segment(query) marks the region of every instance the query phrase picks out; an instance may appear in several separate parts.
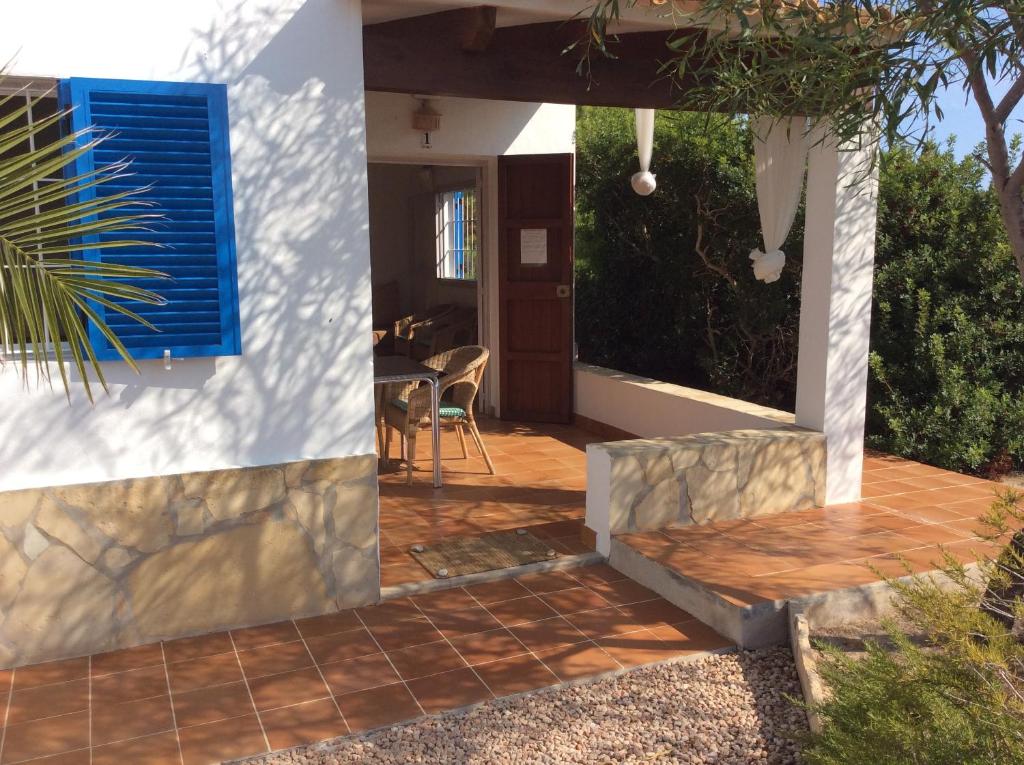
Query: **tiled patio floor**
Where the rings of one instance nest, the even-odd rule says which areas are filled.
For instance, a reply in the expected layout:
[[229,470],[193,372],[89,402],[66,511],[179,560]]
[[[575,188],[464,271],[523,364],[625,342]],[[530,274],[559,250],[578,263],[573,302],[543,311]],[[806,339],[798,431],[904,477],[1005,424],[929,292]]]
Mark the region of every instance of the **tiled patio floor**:
[[916,573],[933,570],[941,564],[940,544],[961,562],[972,562],[989,545],[975,536],[983,527],[977,519],[989,509],[1003,485],[890,456],[873,455],[866,458],[861,502],[740,521],[733,521],[617,536],[619,540],[741,606],[863,585],[880,580],[869,566],[874,566],[888,577],[906,573],[898,558],[906,559]]
[[480,424],[482,435],[497,472],[493,477],[469,441],[469,459],[463,459],[454,431],[442,431],[442,458],[444,486],[435,490],[431,484],[431,455],[429,431],[425,431],[417,438],[417,460],[413,486],[407,485],[404,463],[398,463],[399,448],[396,437],[392,444],[392,471],[380,476],[380,503],[382,587],[433,580],[433,576],[408,554],[409,546],[451,536],[462,536],[525,527],[565,555],[587,552],[580,535],[585,508],[586,445],[601,438],[571,426],[515,424],[481,417]]
[[203,765],[317,741],[523,691],[698,652],[729,647],[729,642],[690,616],[603,564],[426,594],[336,614],[178,640],[0,673],[5,726],[0,744],[0,763],[41,765]]

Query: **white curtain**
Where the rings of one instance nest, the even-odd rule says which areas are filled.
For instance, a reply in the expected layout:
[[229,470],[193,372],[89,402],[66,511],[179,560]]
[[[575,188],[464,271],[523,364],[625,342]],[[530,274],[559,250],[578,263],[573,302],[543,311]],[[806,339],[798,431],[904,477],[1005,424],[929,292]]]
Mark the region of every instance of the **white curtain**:
[[650,171],[653,147],[655,109],[635,109],[636,130],[640,171],[631,176],[631,184],[637,195],[648,196],[656,190],[656,178]]
[[750,254],[756,278],[767,283],[778,281],[785,263],[785,256],[781,248],[791,229],[800,200],[809,144],[806,117],[778,120],[759,118],[754,124],[754,151],[757,197],[765,251],[755,249]]

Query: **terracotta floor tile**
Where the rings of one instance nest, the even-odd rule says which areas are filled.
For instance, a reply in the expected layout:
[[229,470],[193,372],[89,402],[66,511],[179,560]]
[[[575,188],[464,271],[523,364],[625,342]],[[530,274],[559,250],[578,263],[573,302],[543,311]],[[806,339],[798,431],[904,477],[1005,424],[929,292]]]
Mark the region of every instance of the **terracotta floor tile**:
[[660,597],[654,600],[620,606],[619,609],[639,626],[648,627],[658,626],[662,624],[675,624],[694,619],[695,617],[666,600]]
[[944,524],[943,525],[967,538],[984,535],[988,536],[994,534],[994,529],[979,519],[975,518],[961,518]]
[[234,652],[234,647],[228,632],[220,632],[168,641],[163,644],[167,662],[175,662],[206,657],[211,655]]
[[[80,749],[72,751],[31,760],[25,762],[25,765],[91,765],[91,749]],[[180,765],[180,759],[177,761]]]
[[522,643],[535,652],[576,643],[583,642],[587,638],[569,622],[561,616],[550,619],[526,623],[509,629]]
[[619,581],[627,578],[625,575],[608,565],[603,563],[596,564],[577,568],[571,570],[572,576],[583,584],[589,586],[598,583]]
[[509,627],[528,622],[550,618],[556,616],[558,612],[540,598],[533,595],[489,604],[487,608],[501,624],[501,626]]
[[471,586],[465,588],[472,596],[485,606],[494,603],[524,597],[531,594],[529,590],[514,579],[503,579]]
[[188,661],[176,662],[166,665],[170,681],[172,693],[178,694],[206,687],[241,681],[243,677],[238,661],[234,653],[218,654]]
[[353,732],[372,729],[422,716],[422,712],[416,701],[403,683],[394,684],[337,696],[336,700],[346,721]]
[[92,718],[92,745],[96,746],[173,730],[174,726],[170,696],[164,696],[130,702],[123,704],[94,704],[91,711]]
[[493,697],[490,691],[470,668],[464,668],[407,682],[409,689],[427,713],[431,714],[458,708],[489,699]]
[[268,751],[266,742],[256,714],[183,729],[179,733],[184,765],[215,765],[220,762],[263,753]]
[[7,724],[11,725],[86,710],[89,705],[89,679],[81,679],[72,681],[15,691],[11,696],[7,714]]
[[915,545],[911,545],[907,547],[927,545],[945,544],[962,540],[970,536],[969,532],[965,532],[955,527],[936,524],[914,526],[903,530],[901,534],[919,543]]
[[255,711],[245,682],[237,682],[195,690],[185,693],[173,695],[172,700],[177,726],[181,728],[204,724],[251,714]]
[[65,682],[88,677],[89,669],[89,657],[78,658],[44,663],[17,668],[14,679],[14,690],[20,690],[53,683]]
[[536,652],[536,656],[562,681],[568,681],[584,677],[588,677],[619,669],[619,665],[614,658],[593,643],[589,642]]
[[272,750],[287,748],[347,735],[348,729],[333,699],[328,698],[259,713]]
[[294,642],[272,645],[261,648],[238,652],[238,657],[246,678],[250,680],[263,676],[276,674],[308,667],[314,663],[302,640]]
[[593,585],[592,589],[610,603],[614,605],[620,605],[654,599],[658,597],[656,593],[630,579],[625,579],[613,582],[606,582]]
[[421,618],[423,614],[411,598],[399,598],[382,602],[376,605],[356,609],[357,613],[364,623],[369,626],[389,624],[407,620]]
[[412,599],[421,610],[429,616],[435,613],[447,613],[475,608],[479,603],[464,589],[460,587],[413,596]]
[[583,611],[590,611],[606,607],[611,604],[603,597],[590,588],[584,587],[577,587],[544,594],[540,598],[557,612],[564,616]]
[[364,627],[356,630],[313,638],[309,638],[305,641],[308,649],[315,661],[319,664],[341,661],[380,652],[380,648]]
[[439,674],[447,671],[465,667],[466,665],[459,653],[446,641],[437,642],[388,652],[388,657],[403,680],[409,680]]
[[164,666],[155,666],[92,678],[91,689],[93,703],[105,703],[114,704],[152,697],[167,695],[167,675]]
[[921,500],[907,495],[890,495],[886,496],[882,496],[871,499],[872,504],[891,510],[901,510],[910,509],[921,506],[925,504],[938,504],[938,498],[932,498],[931,500],[922,502]]
[[93,677],[101,676],[107,674],[157,665],[164,663],[162,647],[159,643],[154,643],[128,648],[101,654],[93,655],[91,662],[91,672]]
[[361,623],[354,610],[346,610],[335,613],[295,620],[296,627],[303,638],[315,637],[353,630],[361,627]]
[[565,571],[557,570],[555,571],[545,572],[517,577],[517,581],[535,594],[543,594],[580,586],[580,581],[574,577],[572,571]]
[[477,605],[471,607],[449,612],[434,611],[430,614],[429,619],[434,625],[445,637],[450,639],[478,633],[498,628],[503,625],[484,607]]
[[559,679],[540,661],[529,653],[476,666],[476,671],[495,696],[504,696],[546,687],[560,683]]
[[249,685],[257,710],[262,711],[328,697],[330,693],[317,668],[308,668],[266,677],[250,681]]
[[599,646],[623,667],[627,668],[662,661],[678,655],[677,651],[666,642],[659,639],[652,630],[643,629],[629,633],[601,638],[596,641]]
[[578,612],[567,616],[566,619],[584,634],[589,639],[634,631],[644,626],[637,623],[636,619],[626,614],[622,609],[610,606],[604,608],[588,611]]
[[732,641],[716,632],[713,628],[698,621],[688,621],[683,623],[674,625],[664,625],[651,628],[650,632],[665,643],[668,648],[677,653],[682,654],[715,650],[733,645]]
[[92,765],[182,765],[176,732],[166,732],[102,746],[96,746],[92,752]]
[[340,695],[399,682],[399,677],[384,652],[348,660],[320,665],[320,669],[333,695]]
[[235,630],[231,630],[231,636],[238,651],[253,649],[265,646],[294,641],[300,638],[299,632],[291,621],[282,621],[280,622]]
[[383,650],[389,651],[437,641],[443,638],[442,634],[424,617],[394,622],[386,622],[370,626],[371,633]]
[[512,633],[504,628],[461,638],[455,638],[450,642],[468,664],[475,665],[507,658],[529,652],[528,650]]
[[84,748],[89,746],[89,712],[83,711],[59,717],[52,717],[7,727],[4,737],[3,758],[4,765],[11,765],[27,760]]

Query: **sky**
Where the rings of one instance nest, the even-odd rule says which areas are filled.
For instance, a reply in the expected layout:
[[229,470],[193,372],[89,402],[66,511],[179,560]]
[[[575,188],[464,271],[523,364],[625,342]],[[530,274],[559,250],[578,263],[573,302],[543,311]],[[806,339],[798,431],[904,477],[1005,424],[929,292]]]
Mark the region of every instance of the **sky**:
[[[942,144],[950,136],[956,136],[955,152],[959,158],[970,152],[980,142],[984,140],[984,126],[973,98],[965,102],[965,94],[962,89],[957,88],[943,93],[939,102],[945,114],[944,121],[935,124],[935,137]],[[1024,114],[1023,105],[1007,128],[1007,134],[1024,133],[1024,125],[1020,121]],[[997,102],[1006,89],[1006,84],[995,84],[991,87],[993,99]]]

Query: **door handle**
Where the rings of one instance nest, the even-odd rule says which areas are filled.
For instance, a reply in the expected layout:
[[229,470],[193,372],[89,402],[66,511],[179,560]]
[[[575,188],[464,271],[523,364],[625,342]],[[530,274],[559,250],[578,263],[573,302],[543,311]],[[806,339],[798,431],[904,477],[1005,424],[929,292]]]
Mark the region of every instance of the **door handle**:
[[566,298],[570,297],[571,291],[570,285],[557,285],[556,290],[556,296],[560,298]]

